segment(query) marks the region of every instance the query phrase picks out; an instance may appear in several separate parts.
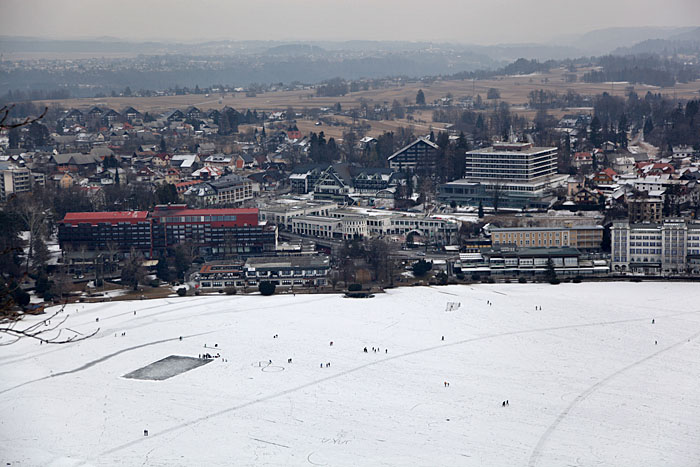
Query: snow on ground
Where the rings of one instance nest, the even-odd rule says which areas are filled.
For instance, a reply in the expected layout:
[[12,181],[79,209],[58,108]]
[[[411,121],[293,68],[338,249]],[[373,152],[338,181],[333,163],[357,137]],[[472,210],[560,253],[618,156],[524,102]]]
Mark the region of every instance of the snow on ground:
[[[396,289],[369,299],[348,299],[337,295],[181,297],[146,301],[70,305],[63,311],[71,316],[63,326],[84,334],[100,327],[98,335],[84,342],[49,347],[27,340],[0,348],[0,462],[26,466],[118,465],[355,466],[383,465],[456,466],[697,466],[700,455],[700,341],[700,287],[693,283],[506,284]],[[219,351],[222,358],[159,382],[129,379],[122,376],[171,355],[196,357]],[[446,311],[448,303],[462,303],[453,311]]]

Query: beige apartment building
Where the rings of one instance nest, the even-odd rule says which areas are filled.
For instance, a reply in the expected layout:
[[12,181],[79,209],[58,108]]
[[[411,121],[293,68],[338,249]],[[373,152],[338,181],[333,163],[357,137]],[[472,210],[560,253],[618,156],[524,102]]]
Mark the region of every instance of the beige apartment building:
[[492,247],[499,246],[538,247],[570,247],[589,250],[600,249],[603,236],[603,226],[593,226],[551,227],[505,228],[491,228],[491,241]]

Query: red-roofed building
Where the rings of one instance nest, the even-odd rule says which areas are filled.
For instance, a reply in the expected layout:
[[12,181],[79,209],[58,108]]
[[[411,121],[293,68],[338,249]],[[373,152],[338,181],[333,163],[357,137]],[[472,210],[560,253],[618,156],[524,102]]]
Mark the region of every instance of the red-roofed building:
[[675,173],[675,169],[672,164],[667,163],[663,163],[647,161],[643,161],[636,164],[637,169],[640,175],[646,176],[651,175],[656,175],[671,174]]
[[593,154],[589,152],[578,152],[574,154],[573,163],[574,166],[579,168],[588,166],[592,166],[593,162]]
[[275,253],[277,241],[277,229],[271,225],[258,225],[258,209],[190,209],[185,205],[163,205],[156,207],[152,213],[145,211],[68,213],[59,224],[58,237],[62,249],[76,252],[85,249],[98,256],[99,252],[119,250],[123,253],[129,252],[132,248],[140,251],[147,257],[161,257],[178,244],[189,243],[195,246],[199,255],[205,258],[218,258],[245,257]]
[[191,187],[198,184],[204,183],[204,181],[202,180],[187,180],[189,181],[185,181],[177,183],[175,185],[178,195],[182,195]]
[[131,224],[148,221],[148,211],[118,211],[114,212],[89,212],[67,213],[61,222],[73,225],[78,225],[82,223],[87,223],[93,225],[101,223],[109,223],[116,224],[125,222]]
[[614,183],[618,176],[618,175],[614,170],[610,168],[605,169],[600,171],[595,174],[592,181],[596,184],[608,185]]
[[206,223],[218,226],[258,226],[258,208],[240,209],[235,208],[209,209],[190,209],[184,205],[162,205],[156,206],[152,216],[164,224],[179,224]]

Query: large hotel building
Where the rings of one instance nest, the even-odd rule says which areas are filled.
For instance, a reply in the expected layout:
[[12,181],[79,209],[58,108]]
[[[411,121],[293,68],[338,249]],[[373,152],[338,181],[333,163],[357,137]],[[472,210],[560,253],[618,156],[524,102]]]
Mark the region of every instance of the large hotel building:
[[192,244],[203,258],[221,258],[257,256],[274,254],[277,242],[276,226],[258,223],[258,209],[188,209],[186,205],[156,206],[155,211],[101,212],[88,212],[68,213],[58,226],[58,237],[61,248],[73,255],[87,253],[93,256],[100,252],[128,252],[133,248],[149,258],[157,258],[170,248],[183,243]]
[[439,198],[448,202],[454,201],[459,204],[477,206],[481,203],[484,207],[525,208],[547,208],[555,198],[551,193],[552,189],[563,184],[567,176],[562,174],[557,174],[557,147],[534,147],[529,143],[503,143],[495,143],[492,147],[466,152],[464,178],[440,186]]

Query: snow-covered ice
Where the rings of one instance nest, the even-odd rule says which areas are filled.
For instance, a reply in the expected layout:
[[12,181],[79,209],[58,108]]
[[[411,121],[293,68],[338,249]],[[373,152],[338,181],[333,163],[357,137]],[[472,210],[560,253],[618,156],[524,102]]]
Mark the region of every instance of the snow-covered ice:
[[[179,297],[148,301],[69,305],[63,312],[70,315],[64,327],[84,333],[101,328],[95,338],[67,345],[47,346],[26,339],[0,349],[0,462],[23,466],[124,465],[210,466],[307,465],[348,466],[398,465],[437,466],[697,466],[700,462],[700,288],[696,283],[503,284],[395,289],[370,299],[350,299],[337,295]],[[220,354],[213,362],[161,381],[126,379],[123,375],[171,355],[198,357],[201,353]]]

